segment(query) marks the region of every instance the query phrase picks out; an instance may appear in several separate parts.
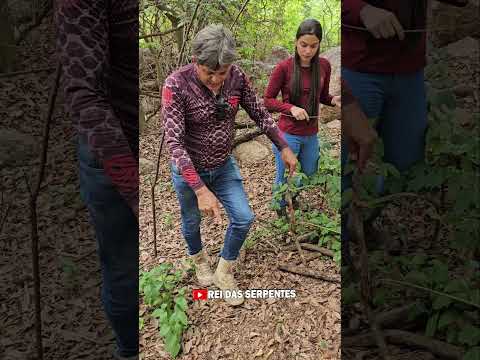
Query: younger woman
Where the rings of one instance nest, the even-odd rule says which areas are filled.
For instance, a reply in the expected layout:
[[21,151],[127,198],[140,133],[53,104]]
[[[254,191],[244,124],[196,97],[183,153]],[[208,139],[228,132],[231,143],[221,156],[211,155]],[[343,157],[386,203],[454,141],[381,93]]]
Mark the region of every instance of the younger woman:
[[[320,44],[322,37],[322,29],[320,23],[314,19],[307,19],[301,23],[297,31],[295,45],[295,55],[279,63],[273,71],[264,96],[264,103],[269,112],[280,112],[281,114],[278,125],[284,137],[300,162],[302,172],[309,176],[313,175],[316,171],[318,166],[319,152],[318,127],[319,109],[319,103],[331,106],[340,106],[340,96],[333,96],[329,94],[329,87],[331,67],[327,59],[319,58]],[[286,182],[285,175],[285,170],[280,154],[274,146],[273,151],[275,155],[276,168],[275,189]],[[279,204],[280,208],[277,212],[280,216],[285,214],[286,201],[282,200]],[[282,100],[275,99],[280,91],[282,95]]]

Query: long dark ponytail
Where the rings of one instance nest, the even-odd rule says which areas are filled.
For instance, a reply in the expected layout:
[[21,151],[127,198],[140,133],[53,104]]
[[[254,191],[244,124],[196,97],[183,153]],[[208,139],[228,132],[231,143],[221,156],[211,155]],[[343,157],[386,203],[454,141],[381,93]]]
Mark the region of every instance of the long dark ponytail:
[[[311,61],[311,79],[310,94],[308,104],[306,110],[310,116],[318,116],[318,94],[320,90],[320,65],[319,58],[320,46]],[[300,58],[297,50],[295,47],[295,54],[293,68],[293,74],[290,86],[290,103],[291,103],[297,106],[301,106],[300,101],[302,96],[303,90],[301,74],[301,67]],[[305,19],[299,26],[296,35],[297,40],[304,35],[315,35],[321,42],[322,38],[322,28],[320,23],[314,19]]]

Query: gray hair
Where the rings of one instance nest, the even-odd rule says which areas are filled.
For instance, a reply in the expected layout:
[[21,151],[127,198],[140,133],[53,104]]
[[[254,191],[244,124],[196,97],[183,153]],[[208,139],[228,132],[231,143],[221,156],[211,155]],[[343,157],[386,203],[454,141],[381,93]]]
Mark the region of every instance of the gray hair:
[[205,65],[214,70],[215,70],[220,66],[231,64],[236,60],[236,52],[235,50],[236,44],[232,34],[229,30],[222,25],[212,24],[202,29],[195,37],[192,43],[193,54],[200,65]]

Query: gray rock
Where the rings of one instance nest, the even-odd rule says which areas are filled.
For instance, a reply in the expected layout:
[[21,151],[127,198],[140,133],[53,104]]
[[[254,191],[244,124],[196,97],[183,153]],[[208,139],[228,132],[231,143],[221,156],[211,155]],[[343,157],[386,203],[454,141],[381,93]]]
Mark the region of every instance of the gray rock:
[[40,143],[32,136],[13,129],[2,128],[0,131],[0,168],[4,167],[25,166],[30,164],[37,159],[38,153],[40,149]]
[[330,83],[330,94],[335,95],[340,95],[341,91],[341,73],[340,69],[341,61],[341,50],[340,46],[329,49],[329,50],[323,53],[319,56],[325,58],[330,62],[332,70],[331,74]]
[[467,6],[463,7],[454,7],[446,4],[435,2],[431,2],[431,10],[430,10],[428,27],[432,29],[440,29],[429,33],[430,40],[435,47],[441,47],[469,36],[476,38],[480,37],[480,26],[478,26],[479,0],[469,0]]
[[255,67],[259,70],[265,72],[269,74],[272,72],[276,65],[277,64],[273,64],[259,61],[257,62],[255,62]]
[[479,52],[479,41],[471,37],[466,37],[461,40],[457,41],[446,46],[445,49],[448,54],[453,57],[471,57],[478,60]]
[[285,48],[280,46],[275,46],[272,48],[271,55],[267,58],[267,63],[274,65],[286,59],[291,56],[290,52]]
[[254,140],[247,142],[243,143],[237,146],[233,152],[236,159],[242,163],[257,163],[272,155],[270,149],[258,141]]

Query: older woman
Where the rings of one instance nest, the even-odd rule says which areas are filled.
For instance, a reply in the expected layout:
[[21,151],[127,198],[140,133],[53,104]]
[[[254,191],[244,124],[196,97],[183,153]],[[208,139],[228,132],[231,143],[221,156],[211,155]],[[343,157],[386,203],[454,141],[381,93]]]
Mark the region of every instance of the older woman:
[[[229,30],[220,25],[210,25],[199,32],[193,41],[193,62],[177,70],[166,79],[162,94],[164,125],[167,145],[170,152],[172,165],[172,179],[181,208],[182,224],[182,232],[195,265],[198,282],[202,285],[207,286],[213,283],[222,290],[236,290],[237,286],[232,273],[232,265],[239,255],[239,251],[254,219],[254,215],[249,206],[238,167],[231,153],[233,146],[234,122],[240,104],[259,127],[274,144],[286,166],[293,172],[297,163],[295,156],[281,136],[277,127],[266,109],[260,105],[245,73],[237,66],[233,64],[235,57],[235,42]],[[225,237],[220,259],[215,274],[212,274],[207,256],[202,250],[200,231],[201,215],[220,217],[219,203],[221,202],[230,220]],[[240,305],[243,301],[243,297],[226,299],[230,305]]]

